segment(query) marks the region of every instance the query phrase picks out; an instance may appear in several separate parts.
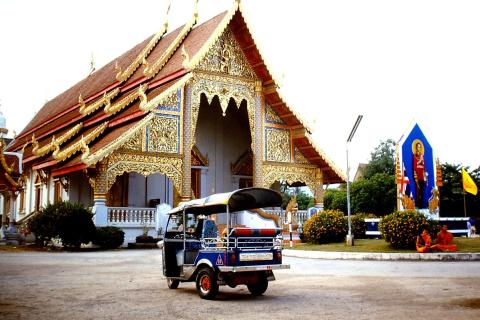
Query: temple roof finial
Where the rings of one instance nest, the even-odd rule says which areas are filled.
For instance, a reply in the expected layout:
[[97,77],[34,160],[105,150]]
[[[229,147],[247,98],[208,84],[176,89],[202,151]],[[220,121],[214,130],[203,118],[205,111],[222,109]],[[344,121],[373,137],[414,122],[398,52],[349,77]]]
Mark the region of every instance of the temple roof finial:
[[165,24],[164,22],[165,33],[168,29],[168,19],[171,6],[171,0],[169,0],[168,3],[168,4],[165,16]]
[[195,21],[198,21],[198,4],[199,0],[194,0],[194,15]]
[[94,53],[92,51],[91,55],[90,64],[90,71],[89,75],[90,75],[96,70],[95,61]]

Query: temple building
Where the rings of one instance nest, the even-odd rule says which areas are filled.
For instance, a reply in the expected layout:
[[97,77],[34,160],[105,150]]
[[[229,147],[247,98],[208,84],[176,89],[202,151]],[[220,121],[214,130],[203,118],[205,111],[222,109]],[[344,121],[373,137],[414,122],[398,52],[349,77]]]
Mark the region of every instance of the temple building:
[[[99,226],[112,225],[127,227],[146,221],[152,223],[157,205],[167,203],[173,206],[182,201],[251,186],[272,188],[281,181],[308,187],[314,195],[316,206],[323,207],[323,185],[346,182],[344,175],[312,140],[310,129],[293,107],[287,104],[278,90],[278,86],[261,55],[243,15],[241,1],[236,1],[231,9],[197,26],[197,12],[186,24],[168,33],[166,22],[160,31],[45,104],[30,122],[2,153],[2,194],[11,207],[4,206],[3,215],[10,215],[10,219],[21,221],[47,204],[63,200],[78,202],[93,208],[95,225]],[[4,179],[3,172],[10,169],[16,180]],[[12,166],[8,153],[20,161],[22,170],[18,172],[18,161]]]

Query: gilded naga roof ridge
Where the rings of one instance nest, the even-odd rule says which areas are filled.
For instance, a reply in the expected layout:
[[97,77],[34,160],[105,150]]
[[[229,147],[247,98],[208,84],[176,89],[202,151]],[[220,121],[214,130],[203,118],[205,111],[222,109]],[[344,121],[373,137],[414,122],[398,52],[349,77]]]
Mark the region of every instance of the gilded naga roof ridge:
[[[247,29],[252,37],[253,41],[264,64],[271,76],[274,83],[279,83],[274,75],[268,67],[268,66],[264,59],[258,44],[252,32],[247,19],[244,13],[243,5],[240,0],[235,0],[233,6],[227,13],[223,19],[216,28],[215,30],[197,53],[190,59],[185,59],[183,64],[184,68],[188,70],[192,70],[198,65],[208,52],[212,48],[228,26],[237,11],[241,13],[246,25]],[[185,51],[183,55],[188,56],[188,52]]]
[[32,142],[33,146],[32,153],[36,156],[42,157],[47,154],[51,151],[55,150],[57,144],[59,146],[71,138],[83,127],[83,123],[80,122],[66,132],[61,136],[55,139],[55,135],[52,135],[52,140],[41,148],[36,140],[34,135],[32,135]]
[[276,91],[279,97],[286,106],[292,113],[299,122],[305,127],[308,132],[312,132],[312,130],[310,124],[306,122],[300,114],[286,102],[286,98],[283,95],[280,90],[277,89]]
[[198,20],[198,0],[195,1],[195,6],[193,15],[189,22],[185,25],[177,36],[163,53],[160,58],[155,61],[152,65],[149,65],[145,57],[142,62],[145,66],[143,73],[148,79],[153,77],[164,67],[171,57],[176,51],[180,45],[196,24]]
[[249,28],[250,23],[247,16],[244,11],[243,5],[240,0],[239,2],[238,0],[238,9],[242,14],[242,16],[245,22],[246,27],[252,38],[256,48],[267,70],[272,78],[273,82],[276,84],[278,84],[277,78],[269,67],[262,53],[263,51],[260,44],[261,42],[257,41],[257,40],[254,33],[252,32],[250,26]]
[[193,75],[192,73],[189,73],[183,76],[183,77],[170,87],[163,92],[159,94],[148,102],[146,101],[141,103],[139,108],[144,111],[149,111],[157,107],[162,101],[166,99],[171,95],[175,93],[179,88],[183,87],[186,83],[192,79]]
[[313,138],[310,134],[306,134],[305,136],[314,149],[333,170],[343,181],[347,180],[346,176],[343,172],[343,171],[339,169],[336,165],[325,153],[316,143]]
[[120,93],[120,88],[117,87],[109,92],[105,91],[103,97],[99,99],[91,104],[87,106],[83,99],[81,93],[78,100],[80,107],[79,112],[83,115],[87,115],[95,111],[101,107],[110,104],[111,100]]
[[[216,42],[223,33],[239,8],[239,1],[235,1],[233,6],[227,13],[219,24],[214,31],[207,40],[202,46],[200,50],[190,59],[185,59],[183,63],[183,67],[188,70],[193,70],[200,62],[205,56],[208,52],[215,44]],[[188,56],[188,52],[184,49],[183,55]]]
[[145,92],[148,88],[148,84],[142,84],[137,88],[135,89],[127,95],[117,102],[113,104],[108,103],[110,104],[105,105],[104,112],[109,115],[112,115],[120,111],[129,105],[133,102],[139,97],[143,100],[145,96]]
[[88,166],[95,164],[103,159],[108,156],[123,145],[127,141],[139,130],[145,126],[155,115],[154,113],[150,113],[145,117],[129,129],[119,137],[111,142],[106,146],[94,153],[84,157],[82,155],[82,161]]
[[60,150],[59,146],[56,146],[56,148],[52,155],[54,159],[60,161],[64,161],[78,151],[84,149],[84,145],[89,143],[98,137],[106,129],[108,125],[108,121],[106,121],[85,136],[82,135],[81,139],[63,150]]
[[9,167],[7,163],[4,155],[4,150],[6,146],[4,140],[2,139],[0,139],[0,162],[5,171],[6,171],[6,175],[8,175],[12,173],[15,163],[12,163],[11,167],[10,165]]
[[121,83],[122,83],[130,78],[138,68],[146,59],[151,52],[156,46],[163,36],[167,33],[168,29],[168,15],[170,10],[171,2],[169,2],[166,13],[165,22],[162,27],[152,38],[149,42],[128,67],[122,72],[117,60],[115,67],[116,72],[117,70],[116,79]]

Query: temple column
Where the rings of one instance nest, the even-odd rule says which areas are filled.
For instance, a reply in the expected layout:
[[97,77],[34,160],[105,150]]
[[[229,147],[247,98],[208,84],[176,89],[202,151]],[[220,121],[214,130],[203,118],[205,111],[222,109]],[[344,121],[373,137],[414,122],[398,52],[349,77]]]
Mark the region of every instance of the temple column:
[[15,224],[16,220],[17,220],[16,205],[17,192],[13,191],[11,191],[10,194],[10,215],[9,226],[8,231],[11,233],[15,233],[17,232]]
[[323,210],[324,206],[324,199],[323,178],[323,174],[320,168],[316,168],[315,171],[315,180],[314,201],[314,206],[320,210]]
[[193,145],[193,141],[192,122],[191,97],[191,86],[187,85],[182,91],[181,104],[181,108],[183,111],[183,146],[182,181],[182,185],[180,193],[181,201],[187,201],[191,199],[191,150]]
[[3,229],[7,222],[7,210],[6,205],[7,199],[7,195],[6,193],[2,193],[2,197],[1,198],[0,203],[2,210],[2,216],[1,227],[2,225]]
[[254,187],[262,187],[263,185],[262,167],[263,157],[263,137],[262,112],[264,109],[264,97],[262,91],[262,85],[261,81],[256,81],[255,86],[255,104],[254,125],[254,129],[252,145],[253,157],[253,183]]
[[108,207],[106,206],[107,194],[107,171],[108,167],[106,162],[102,162],[97,165],[97,173],[94,179],[93,185],[94,193],[94,205],[92,211],[95,215],[94,218],[94,222],[96,226],[108,226]]

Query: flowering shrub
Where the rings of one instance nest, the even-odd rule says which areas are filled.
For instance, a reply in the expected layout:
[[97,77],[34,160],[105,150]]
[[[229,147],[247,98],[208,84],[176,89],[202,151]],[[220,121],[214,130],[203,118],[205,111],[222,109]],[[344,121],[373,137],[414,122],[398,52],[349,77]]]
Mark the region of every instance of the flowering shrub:
[[341,211],[331,210],[325,210],[314,215],[303,224],[303,230],[304,236],[309,243],[320,243],[339,242],[343,241],[347,231],[347,221]]
[[415,248],[416,238],[422,231],[423,229],[427,229],[431,235],[435,235],[439,229],[439,225],[437,221],[429,220],[421,213],[413,210],[408,210],[404,211],[397,211],[382,218],[379,224],[379,228],[385,240],[394,248],[408,248],[412,249]]

